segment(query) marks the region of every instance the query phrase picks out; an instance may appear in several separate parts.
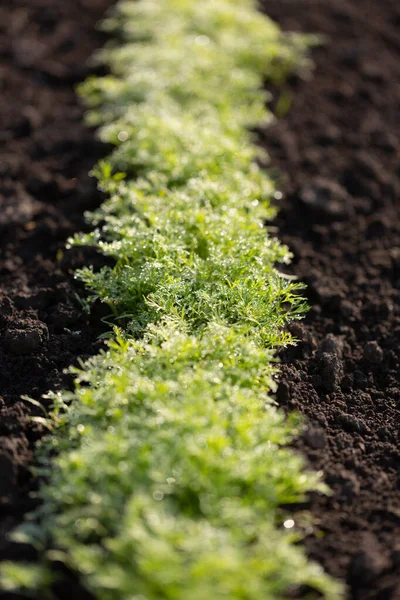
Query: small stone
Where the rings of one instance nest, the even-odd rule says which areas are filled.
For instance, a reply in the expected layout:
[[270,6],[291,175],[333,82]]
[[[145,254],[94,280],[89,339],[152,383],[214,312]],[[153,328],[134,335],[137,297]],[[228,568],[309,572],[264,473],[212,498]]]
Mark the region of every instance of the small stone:
[[380,364],[383,360],[384,354],[382,349],[376,341],[370,341],[365,346],[363,355],[365,360],[372,364]]
[[4,339],[8,351],[16,355],[24,355],[32,353],[36,350],[48,339],[49,335],[47,327],[45,324],[39,321],[28,320],[26,321],[20,321],[6,331]]

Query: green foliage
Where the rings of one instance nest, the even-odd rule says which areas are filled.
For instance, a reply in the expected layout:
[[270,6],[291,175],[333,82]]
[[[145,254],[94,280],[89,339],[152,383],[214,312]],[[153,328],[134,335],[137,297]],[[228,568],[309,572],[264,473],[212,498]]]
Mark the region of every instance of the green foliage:
[[[114,313],[123,317],[128,331],[138,333],[149,323],[154,323],[166,316],[185,319],[193,330],[200,329],[212,321],[231,324],[250,333],[268,346],[275,346],[287,340],[287,335],[281,328],[290,318],[299,317],[306,307],[297,293],[301,286],[284,280],[273,267],[275,261],[288,261],[288,251],[275,240],[267,238],[261,224],[268,211],[264,207],[265,199],[260,196],[260,173],[256,171],[254,178],[237,176],[228,182],[193,179],[186,185],[171,190],[163,187],[156,194],[139,188],[136,182],[123,182],[116,187],[116,192],[95,216],[95,220],[105,223],[101,230],[79,238],[78,242],[86,244],[96,243],[103,253],[115,258],[116,266],[95,273],[89,268],[82,271],[80,276],[95,294],[110,305]],[[291,313],[286,309],[292,305]]]
[[[214,598],[279,599],[291,587],[304,583],[325,592],[326,598],[339,598],[339,586],[326,578],[320,567],[307,561],[299,548],[293,545],[299,536],[282,528],[283,514],[279,507],[303,500],[308,490],[323,489],[317,475],[304,472],[302,459],[286,447],[299,429],[298,417],[285,418],[266,394],[274,385],[273,353],[232,328],[212,322],[198,335],[189,335],[185,323],[170,319],[149,328],[141,341],[124,340],[119,334],[107,351],[88,361],[76,374],[76,392],[52,395],[58,434],[44,442],[40,472],[50,482],[40,490],[44,502],[37,515],[43,540],[51,536],[56,547],[68,552],[62,558],[71,568],[80,571],[87,587],[100,599],[115,600],[138,596],[152,600],[160,598],[186,599],[191,593],[201,600],[212,593]],[[57,456],[50,463],[49,454]]]
[[1,564],[1,580],[2,590],[6,592],[11,592],[18,591],[23,593],[29,597],[34,595],[36,590],[40,590],[43,594],[42,598],[52,598],[49,594],[49,587],[52,582],[52,578],[47,568],[37,565],[21,565],[10,561],[6,561]]
[[[40,487],[41,508],[18,533],[19,539],[30,540],[43,551],[44,563],[60,560],[80,574],[82,582],[99,600],[224,600],[277,600],[303,584],[331,600],[341,598],[341,586],[327,577],[319,566],[307,560],[298,542],[299,530],[284,527],[285,513],[281,507],[302,501],[310,490],[326,491],[316,474],[306,471],[302,460],[288,446],[301,427],[297,416],[285,417],[272,400],[276,373],[275,348],[293,342],[283,329],[290,320],[301,318],[306,306],[299,293],[302,287],[281,277],[274,265],[290,260],[288,249],[266,235],[263,223],[275,214],[269,203],[275,191],[272,183],[256,162],[262,157],[252,144],[248,128],[270,118],[261,85],[265,76],[278,80],[291,69],[305,66],[308,40],[300,36],[284,36],[276,26],[256,11],[252,0],[132,0],[120,2],[114,15],[103,26],[121,39],[98,56],[111,70],[110,76],[89,79],[81,90],[90,107],[89,122],[100,126],[100,138],[116,147],[107,161],[100,163],[94,172],[108,197],[100,209],[87,216],[94,228],[69,243],[91,245],[116,263],[97,272],[89,267],[78,273],[94,297],[106,302],[118,327],[108,349],[75,370],[75,391],[50,395],[54,405],[50,423],[55,433],[42,443],[37,471],[47,482]],[[35,583],[34,574],[7,567],[8,589],[22,580],[26,588]],[[44,587],[40,570],[36,583]]]

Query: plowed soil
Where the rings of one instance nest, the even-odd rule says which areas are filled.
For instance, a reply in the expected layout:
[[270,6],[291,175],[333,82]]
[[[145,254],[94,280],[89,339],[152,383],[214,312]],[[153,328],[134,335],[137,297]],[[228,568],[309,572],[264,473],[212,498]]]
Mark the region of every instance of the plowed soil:
[[25,394],[37,399],[50,388],[54,390],[69,383],[62,370],[82,358],[99,350],[98,334],[102,331],[99,315],[89,319],[76,297],[80,290],[73,281],[72,268],[91,258],[78,252],[63,252],[67,237],[84,227],[83,212],[99,204],[101,200],[94,181],[88,177],[88,172],[104,150],[83,125],[83,111],[74,92],[74,85],[90,73],[86,60],[104,42],[94,26],[111,2],[107,0],[9,0],[0,3],[0,559],[18,557],[21,549],[9,541],[7,535],[35,503],[28,493],[35,489],[35,481],[29,471],[34,443],[43,432],[42,425],[30,421],[31,416],[43,417],[42,413],[19,398]]
[[[400,5],[394,0],[262,0],[263,8],[286,29],[327,34],[324,44],[313,52],[316,68],[313,81],[293,77],[283,90],[274,91],[273,109],[280,114],[276,124],[258,135],[270,154],[272,167],[281,173],[282,209],[278,221],[280,236],[296,254],[290,271],[308,284],[307,294],[312,308],[305,322],[292,328],[301,344],[282,353],[282,376],[277,398],[283,406],[306,414],[310,426],[298,445],[315,469],[323,469],[334,494],[330,497],[315,496],[309,504],[317,524],[305,539],[307,551],[331,573],[348,581],[351,600],[400,600],[400,566],[399,335],[400,232],[399,209],[400,177]],[[103,40],[94,27],[112,0],[9,0],[0,5],[0,559],[27,557],[26,550],[11,543],[6,535],[35,504],[29,493],[35,489],[35,480],[29,473],[35,443],[44,430],[28,417],[42,414],[20,398],[22,393],[38,399],[45,391],[69,384],[62,369],[99,350],[98,334],[102,331],[100,310],[89,318],[76,296],[80,291],[73,279],[73,268],[97,259],[84,252],[63,252],[67,237],[84,227],[83,212],[99,204],[101,198],[87,172],[105,150],[83,125],[83,111],[72,88],[91,72],[86,61]],[[57,599],[88,598],[71,578],[69,584],[56,590]]]
[[277,110],[291,102],[290,111],[261,136],[270,154],[273,166],[286,176],[281,186],[284,196],[278,224],[281,238],[296,255],[291,271],[308,284],[307,296],[312,309],[305,321],[292,330],[303,343],[282,353],[283,368],[278,397],[281,404],[306,414],[310,423],[308,432],[298,445],[306,454],[314,468],[322,469],[334,493],[330,498],[315,497],[310,505],[318,524],[306,541],[307,550],[332,574],[347,579],[350,599],[400,600],[400,344],[400,218],[400,4],[395,0],[263,0],[263,8],[285,29],[326,34],[325,44],[314,52],[316,67],[313,81],[294,78],[284,90],[283,103],[276,92],[274,105]]

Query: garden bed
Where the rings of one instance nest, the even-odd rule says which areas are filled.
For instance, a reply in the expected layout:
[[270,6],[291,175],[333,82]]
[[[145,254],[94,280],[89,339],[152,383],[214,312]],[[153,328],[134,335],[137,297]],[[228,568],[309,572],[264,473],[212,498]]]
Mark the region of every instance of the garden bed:
[[[315,468],[322,469],[335,494],[331,497],[314,496],[311,505],[317,526],[306,539],[306,549],[334,575],[348,580],[353,599],[395,600],[399,592],[399,548],[395,545],[400,521],[398,432],[399,428],[398,352],[400,242],[398,205],[400,133],[398,123],[399,52],[396,36],[400,13],[394,2],[279,2],[264,0],[266,12],[288,29],[328,34],[331,38],[314,52],[317,68],[312,82],[294,78],[274,104],[280,117],[276,125],[259,133],[273,163],[286,178],[281,185],[284,195],[278,223],[281,239],[291,247],[296,257],[290,271],[309,285],[307,293],[312,309],[303,325],[294,325],[291,332],[303,342],[298,347],[284,352],[278,399],[283,406],[306,413],[311,426],[299,445]],[[18,558],[21,551],[4,537],[33,505],[26,492],[33,486],[27,468],[31,464],[33,444],[42,432],[41,424],[27,421],[32,408],[19,400],[21,393],[37,399],[48,389],[58,390],[67,384],[63,368],[99,350],[100,314],[88,317],[74,295],[78,290],[70,272],[91,259],[75,250],[61,255],[67,237],[84,227],[82,212],[96,207],[102,199],[86,173],[105,151],[82,123],[82,112],[72,88],[89,73],[82,65],[103,40],[93,27],[110,2],[69,2],[13,2],[1,11],[10,43],[1,48],[2,68],[8,79],[3,98],[7,149],[3,159],[7,174],[0,203],[1,334],[2,460],[3,508],[0,549],[2,559]]]

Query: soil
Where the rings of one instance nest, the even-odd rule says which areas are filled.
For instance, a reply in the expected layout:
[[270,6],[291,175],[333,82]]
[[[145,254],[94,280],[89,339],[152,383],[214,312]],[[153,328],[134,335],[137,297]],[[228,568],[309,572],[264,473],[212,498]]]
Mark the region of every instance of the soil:
[[[334,493],[329,497],[314,495],[310,504],[316,524],[305,540],[307,551],[332,574],[347,580],[351,600],[400,600],[400,464],[399,437],[400,230],[399,209],[400,175],[400,41],[400,7],[396,0],[262,0],[267,13],[288,30],[326,33],[325,44],[313,51],[316,67],[313,81],[294,76],[271,104],[280,114],[278,122],[258,135],[270,154],[273,168],[287,176],[280,186],[284,195],[278,223],[281,237],[296,254],[290,271],[308,284],[307,296],[312,309],[304,322],[291,328],[302,343],[282,353],[282,376],[277,396],[282,406],[305,413],[310,425],[297,447],[306,454],[312,467],[323,470]],[[86,61],[103,40],[94,27],[112,0],[9,0],[0,4],[0,286],[0,559],[29,558],[28,550],[9,541],[7,535],[36,501],[29,495],[37,483],[30,473],[34,444],[43,433],[42,424],[29,420],[42,412],[20,398],[23,393],[37,399],[49,389],[56,390],[70,383],[63,368],[100,350],[101,309],[89,316],[75,297],[80,290],[71,273],[75,267],[98,260],[86,251],[63,251],[68,236],[84,228],[83,212],[100,204],[101,198],[87,172],[106,150],[83,124],[83,111],[72,88],[92,71]],[[56,588],[56,598],[89,598],[71,577],[67,586]],[[280,113],[289,100],[292,106],[286,116]],[[1,599],[12,598],[0,592]]]
[[291,329],[302,343],[282,352],[282,376],[277,397],[283,406],[305,413],[309,424],[306,434],[297,444],[314,468],[323,470],[334,495],[329,497],[315,496],[310,504],[317,525],[306,539],[306,550],[333,575],[346,579],[352,600],[400,600],[400,386],[399,382],[400,360],[400,197],[400,6],[397,0],[262,0],[263,7],[284,29],[325,34],[325,44],[314,51],[315,73],[311,81],[293,77],[283,91],[283,104],[276,93],[272,106],[278,110],[291,99],[291,109],[269,129],[258,133],[270,154],[272,167],[287,175],[280,185],[284,196],[278,223],[281,238],[296,255],[290,271],[308,284],[307,297],[312,308],[306,320]]
[[35,480],[29,471],[32,461],[34,442],[43,434],[43,426],[30,420],[30,416],[43,417],[42,412],[20,398],[24,394],[38,400],[49,389],[55,390],[70,383],[62,371],[77,360],[99,351],[98,335],[103,329],[98,313],[89,318],[75,295],[81,291],[73,279],[72,269],[92,259],[87,252],[63,251],[68,236],[84,228],[83,212],[98,205],[101,200],[94,181],[88,177],[88,172],[105,150],[83,124],[83,111],[74,92],[74,86],[91,72],[86,61],[104,41],[94,27],[110,4],[110,0],[9,0],[0,3],[0,338],[0,559],[17,558],[24,549],[8,540],[7,535],[35,503],[29,493],[35,489]]

